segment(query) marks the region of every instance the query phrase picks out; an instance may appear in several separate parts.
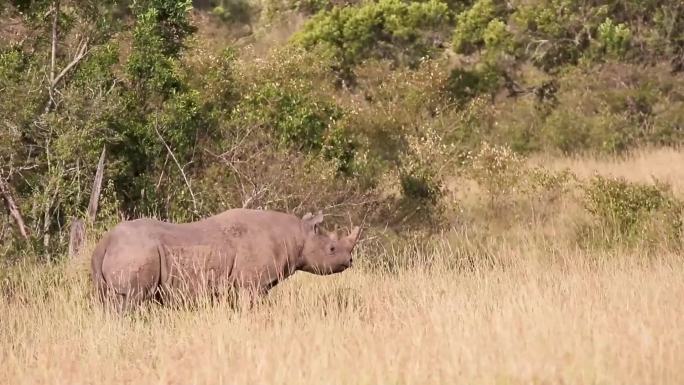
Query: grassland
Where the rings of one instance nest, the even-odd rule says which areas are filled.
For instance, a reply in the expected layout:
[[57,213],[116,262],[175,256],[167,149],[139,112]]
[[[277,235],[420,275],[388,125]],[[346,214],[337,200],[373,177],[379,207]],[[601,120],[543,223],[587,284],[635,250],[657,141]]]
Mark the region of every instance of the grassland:
[[[478,384],[684,384],[684,279],[684,263],[679,252],[668,251],[644,253],[637,247],[603,250],[582,248],[569,241],[567,223],[561,220],[519,225],[505,234],[480,234],[479,239],[470,232],[448,232],[428,248],[418,245],[379,249],[361,246],[355,268],[336,276],[321,278],[301,273],[280,285],[252,310],[224,303],[179,310],[150,306],[123,318],[105,313],[91,300],[88,276],[79,263],[47,267],[19,266],[3,273],[0,297],[0,383],[7,384],[428,384],[461,383]],[[681,165],[684,154],[673,150],[646,151],[621,160],[579,159],[533,159],[554,168],[567,167],[583,178],[596,172],[645,181],[652,175],[670,183],[681,198],[682,190]],[[394,262],[393,268],[382,267],[377,261]],[[550,216],[570,215],[551,211]]]

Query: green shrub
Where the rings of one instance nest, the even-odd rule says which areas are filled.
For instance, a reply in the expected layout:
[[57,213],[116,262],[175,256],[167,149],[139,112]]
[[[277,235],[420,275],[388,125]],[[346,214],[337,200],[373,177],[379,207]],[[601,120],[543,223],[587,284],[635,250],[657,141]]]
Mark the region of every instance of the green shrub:
[[455,161],[454,154],[455,150],[454,146],[447,144],[436,129],[428,126],[424,128],[420,135],[412,135],[407,138],[407,145],[406,152],[399,157],[397,172],[390,177],[397,179],[400,196],[398,200],[394,202],[391,218],[400,220],[399,225],[404,228],[410,227],[425,228],[440,228],[444,223],[446,210],[450,207],[444,200],[446,175]]
[[502,45],[506,35],[505,28],[505,24],[499,17],[505,13],[504,3],[498,0],[477,0],[470,8],[458,14],[456,21],[456,28],[452,40],[453,50],[458,53],[469,54],[484,46],[486,42],[488,47],[493,48]]
[[293,38],[295,43],[308,49],[319,48],[326,57],[331,58],[342,71],[350,71],[351,67],[368,58],[390,58],[400,63],[416,64],[420,58],[429,55],[434,46],[431,35],[440,33],[448,24],[450,17],[450,12],[447,5],[439,0],[431,0],[424,2],[404,2],[400,0],[380,0],[376,2],[365,2],[355,6],[343,7],[335,7],[329,11],[322,11],[311,18]]
[[682,234],[682,202],[675,198],[666,186],[631,183],[623,179],[616,179],[596,176],[583,187],[584,193],[584,205],[587,211],[594,216],[595,223],[591,230],[593,235],[600,240],[609,244],[622,243],[630,244],[643,243],[665,247],[679,247]]
[[545,0],[521,4],[514,12],[511,17],[517,32],[516,39],[520,47],[525,49],[518,53],[522,56],[528,58],[537,66],[547,72],[555,72],[564,66],[577,64],[587,49],[595,27],[605,18],[608,10],[606,6],[589,6],[575,0]]
[[500,19],[492,19],[487,25],[482,35],[482,39],[486,48],[493,51],[499,50],[505,52],[511,50],[513,44],[511,35],[508,31],[505,22]]
[[307,95],[287,91],[275,84],[267,84],[246,96],[243,110],[262,126],[273,129],[276,136],[282,144],[306,151],[319,150],[323,147],[323,135],[327,129],[333,125],[340,116],[341,112],[337,109],[335,105],[310,99]]
[[500,80],[499,74],[494,67],[484,66],[484,68],[469,70],[461,68],[456,68],[452,70],[446,85],[446,90],[453,99],[460,104],[467,102],[476,97],[482,95],[487,95],[491,96],[498,89]]
[[327,159],[336,163],[340,172],[351,172],[354,160],[356,146],[350,133],[340,127],[338,121],[343,117],[343,111],[332,102],[323,100],[316,100],[309,95],[285,89],[273,83],[266,83],[245,95],[243,101],[236,107],[244,115],[239,119],[249,126],[255,126],[270,131],[279,144],[293,150],[311,153],[320,153]]
[[219,0],[217,5],[212,9],[211,13],[226,22],[238,22],[245,23],[249,22],[251,10],[250,3],[246,0]]
[[169,92],[180,88],[179,80],[175,71],[173,59],[178,55],[182,45],[175,40],[179,37],[173,35],[176,28],[172,27],[168,30],[162,30],[159,25],[164,22],[161,15],[162,11],[153,7],[148,8],[141,8],[136,15],[136,24],[133,31],[133,48],[126,65],[126,69],[139,91],[158,91]]
[[624,23],[616,24],[610,18],[606,18],[604,22],[598,26],[598,39],[604,50],[611,56],[620,57],[624,55],[629,47],[631,37],[631,33],[628,27]]
[[426,133],[425,137],[410,137],[409,140],[408,152],[402,157],[399,169],[399,180],[403,197],[409,200],[428,204],[435,205],[443,193],[442,189],[443,181],[436,163],[437,160],[444,161],[448,150],[441,142],[441,138],[436,135],[434,131]]

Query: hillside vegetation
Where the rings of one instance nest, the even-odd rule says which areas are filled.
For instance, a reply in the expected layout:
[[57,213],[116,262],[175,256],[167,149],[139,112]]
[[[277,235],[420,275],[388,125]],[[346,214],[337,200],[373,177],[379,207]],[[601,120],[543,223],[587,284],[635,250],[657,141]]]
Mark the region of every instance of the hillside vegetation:
[[[655,211],[666,211],[668,226],[679,227],[679,202],[663,186],[635,186],[615,180],[574,180],[571,175],[521,166],[534,154],[615,156],[646,147],[677,147],[684,137],[684,7],[679,1],[623,1],[593,2],[569,0],[529,1],[414,1],[386,0],[344,3],[317,1],[196,1],[150,0],[127,2],[81,0],[43,1],[12,0],[1,5],[0,88],[2,93],[0,151],[3,192],[13,200],[26,225],[27,237],[22,237],[12,217],[3,215],[0,230],[3,259],[59,259],[65,254],[72,222],[85,218],[99,156],[106,149],[103,185],[96,220],[85,224],[91,239],[122,218],[149,216],[176,221],[194,220],[231,207],[257,207],[284,210],[300,215],[309,210],[325,209],[335,224],[348,225],[350,219],[391,234],[431,234],[463,225],[521,197],[523,187],[537,198],[562,193],[565,182],[576,181],[589,200],[587,210],[599,221],[615,221],[613,210],[629,210],[616,226],[615,240],[638,237],[634,227]],[[472,182],[489,195],[487,204],[473,205],[458,198],[462,187]],[[630,203],[611,208],[612,196]]]

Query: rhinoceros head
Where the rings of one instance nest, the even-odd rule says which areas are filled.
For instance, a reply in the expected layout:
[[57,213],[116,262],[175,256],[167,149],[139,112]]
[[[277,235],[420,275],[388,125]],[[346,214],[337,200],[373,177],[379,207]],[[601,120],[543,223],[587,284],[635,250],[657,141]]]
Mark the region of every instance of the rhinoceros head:
[[351,266],[352,262],[352,251],[360,236],[361,230],[359,226],[354,227],[346,237],[338,238],[337,233],[327,233],[320,226],[323,221],[323,214],[319,211],[317,215],[309,213],[305,215],[302,219],[305,238],[302,254],[303,263],[301,269],[308,272],[323,275],[341,272]]

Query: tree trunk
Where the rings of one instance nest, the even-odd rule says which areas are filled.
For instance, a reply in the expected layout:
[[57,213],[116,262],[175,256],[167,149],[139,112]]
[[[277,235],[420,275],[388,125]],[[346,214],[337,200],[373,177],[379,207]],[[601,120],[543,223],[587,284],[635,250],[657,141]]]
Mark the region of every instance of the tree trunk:
[[71,224],[68,253],[69,257],[73,258],[78,255],[83,245],[85,237],[85,226],[82,220],[74,218]]

